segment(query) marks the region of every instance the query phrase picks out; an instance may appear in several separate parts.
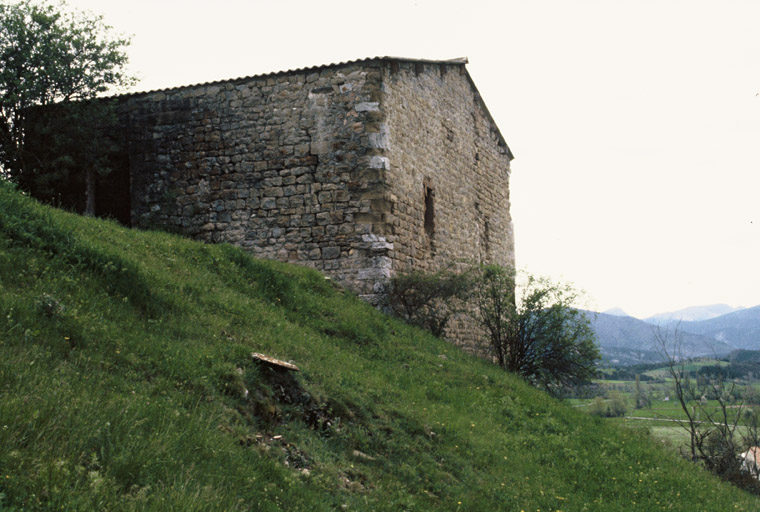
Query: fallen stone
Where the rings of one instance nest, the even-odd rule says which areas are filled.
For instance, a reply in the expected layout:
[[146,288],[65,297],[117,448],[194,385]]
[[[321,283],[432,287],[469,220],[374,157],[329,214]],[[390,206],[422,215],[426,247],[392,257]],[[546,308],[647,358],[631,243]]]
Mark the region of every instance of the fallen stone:
[[273,357],[258,353],[252,353],[251,355],[253,359],[269,365],[288,370],[293,371],[300,371],[300,369],[295,365],[291,363],[274,358]]

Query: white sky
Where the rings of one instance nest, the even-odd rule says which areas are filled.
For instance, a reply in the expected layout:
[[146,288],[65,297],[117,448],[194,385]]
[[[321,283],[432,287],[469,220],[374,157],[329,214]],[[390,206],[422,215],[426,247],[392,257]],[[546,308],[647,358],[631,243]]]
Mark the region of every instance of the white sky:
[[712,302],[748,306],[760,304],[760,162],[760,0],[467,0],[387,0],[383,2],[290,0],[253,1],[231,0],[69,0],[69,6],[102,14],[117,32],[132,35],[131,68],[141,80],[136,90],[161,88],[383,55],[438,59],[468,56],[468,68],[514,154],[511,190],[518,265],[532,272],[572,282],[587,292],[591,307],[603,310],[617,305],[636,317]]

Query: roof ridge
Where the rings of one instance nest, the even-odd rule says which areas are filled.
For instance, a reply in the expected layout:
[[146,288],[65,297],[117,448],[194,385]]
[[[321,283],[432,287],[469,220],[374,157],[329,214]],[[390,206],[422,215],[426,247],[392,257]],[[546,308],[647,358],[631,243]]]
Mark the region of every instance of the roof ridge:
[[123,93],[110,96],[111,97],[127,97],[153,93],[174,91],[182,89],[221,84],[231,82],[282,75],[293,74],[302,72],[319,70],[329,68],[374,61],[397,61],[436,64],[452,64],[465,65],[469,62],[467,57],[461,57],[444,60],[411,58],[406,57],[386,56],[376,56],[318,65],[274,71],[250,75],[175,86],[170,87]]

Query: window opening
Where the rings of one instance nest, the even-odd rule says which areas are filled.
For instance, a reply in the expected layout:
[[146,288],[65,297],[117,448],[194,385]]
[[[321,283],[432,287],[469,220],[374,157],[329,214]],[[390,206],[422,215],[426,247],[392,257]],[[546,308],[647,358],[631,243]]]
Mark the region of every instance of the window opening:
[[424,185],[424,203],[425,207],[424,214],[424,227],[427,235],[431,237],[434,235],[435,225],[434,200],[434,191],[432,187],[428,185]]

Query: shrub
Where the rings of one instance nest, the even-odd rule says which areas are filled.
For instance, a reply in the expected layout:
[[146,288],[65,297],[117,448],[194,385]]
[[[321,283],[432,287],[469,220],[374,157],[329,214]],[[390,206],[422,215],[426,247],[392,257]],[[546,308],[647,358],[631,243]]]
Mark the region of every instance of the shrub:
[[500,366],[516,373],[535,385],[558,395],[563,389],[586,382],[596,374],[596,363],[601,358],[595,342],[595,334],[585,313],[573,306],[580,296],[571,286],[554,283],[546,279],[526,274],[518,287],[516,273],[513,269],[489,265],[481,267],[476,282],[475,292],[478,320],[488,334],[492,350]]
[[620,393],[612,391],[607,399],[596,397],[593,402],[589,407],[589,412],[590,414],[602,417],[621,417],[625,415],[627,411],[627,406],[624,398]]
[[452,316],[464,310],[467,296],[472,286],[472,280],[469,272],[459,273],[451,269],[446,269],[432,273],[417,271],[399,275],[391,278],[384,291],[384,305],[397,315],[411,324],[424,328],[436,336],[442,336],[447,325]]

